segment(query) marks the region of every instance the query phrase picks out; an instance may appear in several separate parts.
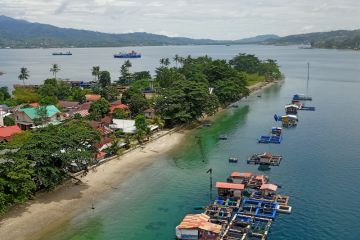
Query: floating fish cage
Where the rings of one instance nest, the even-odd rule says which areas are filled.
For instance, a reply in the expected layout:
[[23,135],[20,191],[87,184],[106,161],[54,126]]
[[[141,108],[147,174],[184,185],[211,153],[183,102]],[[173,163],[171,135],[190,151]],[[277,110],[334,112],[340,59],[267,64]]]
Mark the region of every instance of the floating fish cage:
[[280,144],[282,140],[282,137],[280,136],[260,136],[259,140],[258,138],[258,143],[263,143],[267,144],[269,143]]

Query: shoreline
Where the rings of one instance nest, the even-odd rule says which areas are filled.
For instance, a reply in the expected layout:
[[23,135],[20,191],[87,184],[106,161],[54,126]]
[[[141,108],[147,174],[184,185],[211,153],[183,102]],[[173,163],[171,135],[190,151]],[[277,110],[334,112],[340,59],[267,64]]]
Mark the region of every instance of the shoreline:
[[[81,178],[82,182],[80,185],[75,185],[69,181],[58,187],[54,191],[41,193],[36,194],[36,200],[29,200],[23,204],[12,207],[5,215],[0,218],[0,233],[2,240],[13,239],[23,240],[28,239],[38,239],[60,226],[76,215],[82,210],[91,206],[92,202],[97,199],[101,199],[101,195],[113,189],[112,185],[118,186],[126,182],[127,178],[154,162],[159,155],[163,155],[172,150],[183,141],[186,135],[193,130],[185,131],[177,131],[173,129],[143,145],[139,145],[120,156],[114,157],[100,165],[92,167],[87,176]],[[248,87],[250,91],[250,95],[280,82],[282,80],[271,82],[260,82]],[[215,115],[208,117],[202,120],[214,119],[222,115],[226,109],[220,109]],[[36,218],[36,225],[33,223]],[[37,218],[41,216],[41,220]]]

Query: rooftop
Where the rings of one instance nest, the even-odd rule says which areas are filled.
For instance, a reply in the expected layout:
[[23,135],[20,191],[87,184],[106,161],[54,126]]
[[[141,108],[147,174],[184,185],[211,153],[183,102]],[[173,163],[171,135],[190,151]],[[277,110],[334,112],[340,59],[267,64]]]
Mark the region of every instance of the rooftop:
[[[23,108],[19,110],[23,112],[27,115],[33,120],[37,118],[39,118],[38,111],[39,108],[35,108],[31,107],[33,108]],[[45,107],[46,109],[47,117],[51,117],[60,112],[54,105],[50,105]]]
[[87,94],[86,96],[85,94],[86,100],[86,101],[90,101],[91,102],[99,100],[101,97],[101,95],[95,94]]
[[204,214],[189,214],[187,215],[186,215],[182,222],[177,227],[177,229],[200,229],[216,233],[220,233],[221,229],[221,225],[215,224],[209,222],[210,218],[210,217]]
[[11,137],[13,135],[17,133],[20,133],[22,130],[16,125],[14,126],[8,126],[0,127],[0,137],[3,138]]
[[278,187],[277,185],[273,184],[262,184],[260,188],[260,190],[265,190],[276,191]]
[[221,182],[217,182],[216,184],[216,188],[226,189],[243,190],[244,190],[245,187],[244,184],[233,183]]
[[254,175],[250,172],[238,173],[240,172],[233,172],[231,175],[231,177],[236,177],[249,178]]

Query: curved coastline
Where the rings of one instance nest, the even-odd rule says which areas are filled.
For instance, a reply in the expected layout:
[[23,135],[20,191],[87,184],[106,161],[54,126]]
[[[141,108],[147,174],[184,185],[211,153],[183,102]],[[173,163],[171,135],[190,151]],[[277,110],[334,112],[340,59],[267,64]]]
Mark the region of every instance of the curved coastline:
[[[139,172],[157,159],[160,155],[165,154],[180,144],[186,139],[186,135],[191,133],[191,129],[189,132],[169,132],[158,138],[121,156],[115,158],[101,165],[96,167],[94,171],[90,171],[88,175],[82,178],[82,184],[76,185],[69,182],[59,187],[52,192],[40,193],[36,195],[36,199],[28,201],[24,204],[13,207],[10,211],[1,218],[0,225],[0,234],[3,240],[12,239],[34,239],[38,239],[65,223],[85,209],[90,208],[93,202],[97,200],[101,200],[102,196],[113,189],[113,186],[117,186],[123,183],[135,172]],[[280,82],[275,80],[274,82],[260,82],[248,87],[252,94]],[[223,111],[221,110],[215,114],[217,118]],[[33,223],[36,218],[36,224]]]

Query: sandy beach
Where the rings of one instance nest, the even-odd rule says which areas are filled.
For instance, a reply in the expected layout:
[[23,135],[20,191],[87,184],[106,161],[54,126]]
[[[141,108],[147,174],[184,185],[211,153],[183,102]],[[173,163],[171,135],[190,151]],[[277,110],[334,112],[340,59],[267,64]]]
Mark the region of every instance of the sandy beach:
[[36,239],[40,237],[48,231],[56,227],[70,218],[86,207],[90,208],[93,200],[101,194],[112,190],[113,186],[118,186],[135,172],[140,170],[151,163],[156,160],[160,153],[163,154],[174,148],[176,145],[180,144],[186,133],[175,132],[161,137],[143,146],[129,152],[117,158],[107,162],[95,168],[95,171],[90,170],[89,174],[82,178],[82,184],[76,185],[69,182],[59,187],[52,192],[37,194],[36,199],[28,201],[25,204],[17,206],[10,210],[0,221],[0,235],[2,240],[15,240]]

